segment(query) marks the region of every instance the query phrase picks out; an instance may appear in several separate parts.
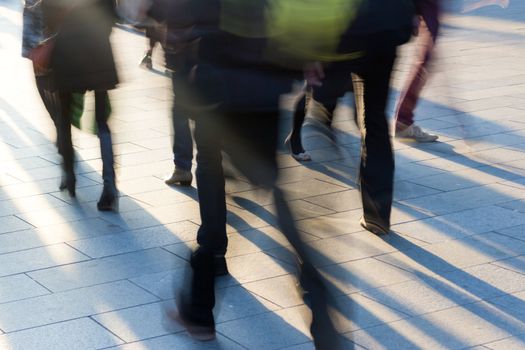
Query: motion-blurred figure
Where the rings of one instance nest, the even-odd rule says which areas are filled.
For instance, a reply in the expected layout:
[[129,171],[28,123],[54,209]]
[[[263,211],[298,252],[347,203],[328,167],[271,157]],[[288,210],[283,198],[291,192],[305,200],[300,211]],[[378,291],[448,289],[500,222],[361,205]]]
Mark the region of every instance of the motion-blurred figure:
[[51,60],[51,66],[53,73],[54,87],[60,95],[61,109],[64,118],[60,118],[60,146],[64,160],[64,171],[65,175],[61,188],[67,188],[71,195],[75,194],[74,154],[71,138],[71,119],[66,116],[71,116],[72,98],[72,93],[84,93],[88,91],[94,91],[95,97],[95,116],[98,136],[100,141],[101,155],[103,163],[103,173],[104,187],[96,208],[102,211],[118,210],[118,194],[113,163],[113,154],[111,133],[107,123],[110,112],[109,97],[107,91],[115,88],[118,82],[116,70],[109,38],[115,18],[114,0],[71,1],[51,0],[42,0],[45,21],[48,32],[55,35],[54,40],[54,47]]
[[[325,47],[325,37],[314,31],[303,31],[316,27],[307,22],[305,27],[288,28],[298,23],[283,15],[280,9],[292,16],[302,13],[309,19],[325,18],[317,10],[326,10],[334,19],[339,16],[338,9],[355,10],[356,2],[335,0],[319,3],[295,1],[195,0],[171,1],[167,19],[169,36],[175,31],[179,40],[183,38],[184,53],[192,55],[194,51],[187,48],[196,46],[196,63],[187,73],[184,98],[178,97],[176,102],[191,110],[195,123],[195,138],[197,149],[197,181],[201,219],[197,240],[198,247],[191,256],[192,277],[190,289],[178,298],[178,313],[171,314],[197,339],[208,340],[215,338],[215,325],[213,311],[215,304],[214,282],[216,277],[225,265],[224,254],[227,250],[225,184],[221,160],[221,150],[229,155],[233,164],[253,183],[273,192],[279,226],[297,252],[300,264],[300,281],[313,315],[311,331],[317,349],[342,349],[341,343],[329,314],[329,308],[333,303],[323,278],[312,264],[312,252],[301,239],[282,191],[276,184],[278,173],[276,158],[278,130],[279,96],[289,90],[299,62],[315,58],[304,54],[308,46]],[[344,26],[328,32],[334,35],[329,41],[340,47],[334,59],[350,53],[363,52],[353,71],[358,71],[363,82],[365,112],[364,117],[367,134],[363,143],[364,151],[362,169],[368,213],[388,219],[391,201],[393,163],[385,111],[390,75],[397,45],[406,41],[412,30],[413,9],[409,0],[371,0],[364,2],[350,28],[345,31],[349,21],[343,22]],[[278,36],[290,28],[288,39],[275,46],[275,39],[269,32]],[[333,63],[333,74],[342,73],[335,68],[347,68]],[[319,79],[309,70],[312,84]],[[312,10],[305,14],[303,4]]]
[[417,40],[418,50],[416,54],[416,59],[409,78],[406,85],[402,91],[399,99],[394,117],[395,135],[398,138],[409,139],[419,142],[433,142],[437,140],[439,136],[423,131],[420,126],[414,124],[414,112],[421,92],[428,79],[428,70],[438,35],[440,24],[439,20],[440,12],[441,0],[417,0],[417,12],[419,20],[419,26],[417,30]]
[[[44,32],[44,23],[41,0],[26,0],[24,4],[23,17],[22,52],[22,56],[32,60],[33,50],[48,38]],[[33,66],[37,89],[46,109],[50,115],[57,132],[57,147],[61,144],[59,141],[60,137],[58,128],[60,115],[60,102],[58,93],[54,90],[52,82],[52,73],[48,70],[42,70],[35,63]],[[62,153],[60,147],[58,152]]]
[[[183,7],[184,1],[176,1],[169,5],[165,1],[155,0],[147,14],[154,21],[158,23],[170,24],[169,31],[164,27],[165,32],[164,37],[165,42],[163,46],[165,54],[166,67],[171,73],[173,92],[172,117],[173,134],[172,146],[174,169],[172,175],[165,180],[166,185],[173,185],[190,186],[193,180],[193,176],[191,172],[193,156],[193,142],[189,118],[192,111],[187,108],[191,88],[189,84],[191,70],[196,63],[196,43],[188,43],[186,36],[188,29],[180,29],[180,23],[175,27],[174,22],[179,23],[185,14],[172,14],[177,5]],[[171,17],[168,21],[168,8],[172,9]]]
[[152,70],[153,68],[153,61],[152,59],[153,51],[157,44],[164,48],[166,37],[166,28],[164,23],[156,21],[152,19],[148,19],[146,22],[135,26],[138,28],[144,28],[146,38],[148,39],[148,46],[140,63],[140,66]]
[[[363,205],[363,216],[360,222],[365,229],[377,234],[385,234],[389,232],[393,190],[394,162],[387,118],[385,111],[388,99],[390,78],[396,55],[396,47],[408,40],[413,30],[414,5],[412,1],[396,0],[397,1],[368,0],[362,2],[356,19],[352,21],[341,37],[338,47],[339,57],[329,64],[325,64],[323,69],[315,68],[310,75],[308,96],[322,106],[325,113],[322,121],[330,127],[338,99],[350,90],[354,91],[357,121],[362,133],[362,144],[360,170],[360,186]],[[301,102],[294,116],[294,128],[301,128],[306,110]],[[291,140],[298,133],[294,130],[290,136]],[[297,152],[292,145],[292,153]],[[301,142],[299,137],[295,142]]]

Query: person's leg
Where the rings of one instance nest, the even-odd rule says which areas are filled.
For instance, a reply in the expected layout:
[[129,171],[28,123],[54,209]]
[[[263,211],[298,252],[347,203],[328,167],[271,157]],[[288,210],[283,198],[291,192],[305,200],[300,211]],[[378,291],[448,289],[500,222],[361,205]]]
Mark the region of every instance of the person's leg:
[[116,185],[116,181],[114,167],[114,157],[113,153],[111,132],[107,123],[110,111],[109,108],[109,97],[107,91],[95,91],[95,116],[97,127],[97,131],[100,143],[101,156],[103,165],[102,175],[104,184],[103,191],[99,201],[97,204],[98,209],[102,211],[107,211],[111,210],[116,211],[118,210],[118,193]]
[[278,137],[278,117],[279,113],[277,110],[268,112],[243,113],[231,116],[227,124],[229,133],[225,135],[225,151],[231,158],[233,163],[250,182],[272,192],[274,199],[279,227],[297,253],[300,261],[300,274],[299,279],[301,286],[306,293],[305,301],[312,310],[313,318],[311,330],[316,348],[337,350],[342,348],[335,328],[328,312],[329,307],[335,305],[326,288],[324,279],[312,264],[313,254],[312,250],[307,248],[296,227],[292,213],[282,190],[277,186],[278,168],[276,157]]
[[208,251],[213,251],[215,254],[224,256],[227,247],[226,220],[225,182],[222,165],[222,157],[221,153],[222,145],[222,126],[220,121],[220,117],[216,115],[206,116],[200,116],[195,119],[195,139],[197,151],[196,161],[197,159],[196,178],[197,182],[201,223],[197,236],[197,243]]
[[385,113],[389,90],[390,77],[396,53],[394,47],[376,53],[372,53],[366,58],[366,62],[354,77],[354,91],[358,116],[362,132],[362,148],[360,172],[360,181],[364,215],[362,224],[370,228],[378,226],[378,233],[388,233],[390,226],[390,216],[392,203],[393,189],[394,161],[387,118]]
[[152,69],[153,67],[152,62],[152,58],[153,50],[156,44],[156,40],[151,25],[147,25],[145,30],[145,34],[148,39],[148,47],[139,65],[148,69]]
[[284,143],[289,146],[292,157],[299,161],[307,161],[311,160],[311,156],[304,150],[302,143],[302,139],[301,132],[304,121],[306,116],[307,106],[309,102],[310,93],[310,88],[307,86],[305,92],[296,105],[293,118],[293,123],[291,132]]
[[174,135],[173,140],[173,152],[175,169],[171,177],[164,182],[169,185],[178,184],[186,186],[191,185],[193,177],[191,171],[193,155],[193,144],[188,116],[189,112],[183,107],[183,103],[178,103],[177,96],[177,92],[185,88],[183,85],[177,83],[176,79],[179,79],[178,73],[175,73],[172,78],[174,95],[174,99],[172,109],[172,119]]
[[74,172],[74,154],[71,135],[71,121],[70,117],[71,93],[45,90],[44,92],[48,101],[48,106],[52,109],[56,119],[57,133],[57,145],[59,153],[63,159],[63,176],[59,188],[62,190],[67,189],[71,196],[75,198],[75,190],[76,180]]
[[438,137],[424,132],[418,127],[414,125],[414,111],[418,102],[420,94],[428,79],[428,67],[431,61],[432,55],[439,29],[439,7],[434,1],[423,1],[419,7],[419,11],[421,18],[418,34],[418,50],[416,54],[416,61],[406,86],[401,93],[394,117],[396,137],[409,138],[413,139],[419,142],[429,142],[436,141]]
[[213,314],[215,299],[214,285],[216,273],[216,265],[217,255],[221,255],[223,261],[227,246],[226,223],[225,183],[222,166],[221,144],[222,132],[221,124],[217,115],[200,115],[195,121],[195,141],[197,149],[197,163],[196,176],[198,191],[201,222],[197,235],[198,248],[193,252],[191,259],[190,288],[177,297],[178,311],[171,316],[180,322],[193,337],[200,340],[212,340],[215,336],[215,324]]

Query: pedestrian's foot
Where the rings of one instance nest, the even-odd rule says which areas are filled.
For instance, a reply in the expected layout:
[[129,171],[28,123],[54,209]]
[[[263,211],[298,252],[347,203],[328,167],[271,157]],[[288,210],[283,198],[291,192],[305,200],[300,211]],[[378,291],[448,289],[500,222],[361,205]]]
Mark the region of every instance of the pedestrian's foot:
[[190,186],[193,179],[193,175],[192,175],[191,171],[182,169],[175,167],[174,171],[170,178],[166,179],[165,182],[168,185],[173,185]]
[[151,70],[153,69],[152,60],[151,55],[146,54],[141,61],[139,65],[140,67],[145,68]]
[[418,126],[414,124],[407,126],[401,123],[396,124],[395,138],[408,139],[413,140],[420,143],[435,142],[439,138],[438,135],[431,134],[424,131]]
[[118,212],[118,192],[115,186],[104,185],[104,187],[100,198],[97,204],[97,209],[100,211],[111,211]]
[[61,180],[61,184],[60,182],[59,189],[62,191],[67,189],[69,193],[70,196],[74,198],[76,195],[76,178],[74,174],[63,174]]
[[166,313],[169,318],[183,326],[190,335],[192,337],[200,341],[209,341],[214,340],[216,336],[215,327],[215,323],[213,318],[213,314],[211,311],[206,315],[202,312],[198,312],[193,311],[188,301],[184,298],[180,296],[177,301],[177,310],[168,310]]
[[288,147],[290,153],[293,158],[298,161],[311,161],[311,155],[307,152],[304,149],[301,142],[300,138],[292,137],[292,133],[286,138],[285,142],[285,146]]
[[214,264],[215,276],[224,276],[229,274],[229,273],[226,261],[224,255],[215,255],[214,258]]
[[369,222],[365,221],[364,217],[361,217],[359,222],[362,227],[368,231],[374,233],[372,234],[381,235],[385,235],[389,233],[391,231],[387,228],[385,228],[379,224],[368,221]]

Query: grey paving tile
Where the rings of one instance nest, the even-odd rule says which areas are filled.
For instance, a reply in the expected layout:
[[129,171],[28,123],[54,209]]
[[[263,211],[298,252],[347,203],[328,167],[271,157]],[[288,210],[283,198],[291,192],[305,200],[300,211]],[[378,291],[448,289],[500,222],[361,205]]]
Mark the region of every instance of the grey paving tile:
[[42,286],[37,283],[26,275],[22,274],[11,276],[0,278],[0,303],[4,303],[19,300],[33,297],[43,295],[51,293]]
[[133,343],[131,343],[112,348],[110,349],[129,350],[146,350],[169,349],[192,350],[216,350],[220,349],[227,350],[242,350],[246,348],[219,334],[216,340],[208,342],[202,342],[191,338],[185,333],[177,333]]
[[6,216],[0,218],[2,224],[0,227],[0,234],[10,232],[22,230],[27,229],[33,227],[32,225],[25,221],[17,217],[13,216]]
[[[310,252],[314,264],[320,267],[349,262],[350,261],[362,259],[390,253],[396,251],[397,249],[382,239],[368,232],[362,231],[356,233],[344,235],[336,237],[309,242]],[[269,251],[270,254],[281,257],[279,249]]]
[[409,180],[422,177],[434,175],[444,172],[438,169],[414,163],[406,163],[396,167],[394,178],[395,181],[400,181]]
[[495,296],[509,293],[513,293],[525,290],[525,279],[524,270],[519,270],[520,258],[518,257],[487,264],[479,265],[461,270],[445,273],[443,276],[462,288],[469,293],[483,299]]
[[[277,229],[269,226],[268,226],[263,228],[252,230],[248,230],[229,235],[228,249],[226,256],[231,257],[249,254],[288,245],[290,244],[284,235]],[[318,239],[305,233],[301,233],[302,238],[306,241],[312,241]]]
[[315,179],[305,181],[295,182],[283,185],[281,187],[285,193],[287,199],[291,200],[296,199],[304,199],[302,198],[313,196],[342,191],[346,189],[341,186],[336,185]]
[[[168,300],[172,299],[179,294],[179,292],[185,288],[188,282],[189,274],[189,263],[187,266],[168,271],[150,274],[146,274],[138,277],[131,278],[130,281],[163,300]],[[225,276],[216,279],[215,286],[216,290],[240,284],[232,276]]]
[[[247,210],[238,208],[235,206],[227,206],[227,232],[229,233],[265,227],[269,225],[275,224],[275,216],[269,211],[265,209],[260,210],[253,209]],[[192,221],[196,223],[200,224],[200,218]]]
[[171,320],[166,313],[169,309],[174,307],[174,301],[158,302],[95,315],[91,317],[104,327],[109,330],[127,343],[158,337],[173,333],[182,331],[184,328]]
[[486,344],[483,346],[487,349],[498,350],[519,350],[525,348],[525,336],[521,335],[523,336],[512,337],[497,341]]
[[515,256],[522,255],[525,248],[521,241],[495,233],[487,233],[450,241],[439,243],[424,247],[413,246],[402,251],[376,257],[380,260],[415,273],[427,273],[452,271],[458,268],[464,268],[492,262]]
[[110,224],[97,218],[79,220],[69,223],[47,226],[41,228],[18,231],[7,233],[0,235],[0,253],[6,253],[56,244],[79,239],[103,235],[111,233],[122,231],[118,226]]
[[233,257],[228,260],[228,268],[231,276],[240,283],[244,283],[284,275],[289,273],[293,270],[293,266],[278,260],[270,256],[263,252],[259,252],[248,255]]
[[16,216],[37,227],[52,225],[74,221],[86,218],[95,217],[99,215],[95,207],[78,205],[76,206],[68,206],[42,210],[28,213],[19,214]]
[[284,275],[276,277],[265,279],[258,281],[243,284],[243,287],[251,292],[268,300],[281,307],[286,308],[296,306],[303,304],[302,296],[300,295],[299,290],[296,286],[298,282],[296,278],[292,275]]
[[332,237],[355,232],[363,231],[363,229],[358,222],[362,215],[362,210],[353,210],[351,211],[343,212],[331,215],[325,215],[327,216],[297,221],[297,227],[298,229],[317,237],[323,238]]
[[[28,182],[24,182],[6,186],[0,192],[0,199],[4,200],[9,199],[21,198],[31,196],[55,192],[57,191],[59,183],[59,179],[47,179],[45,180],[36,181]],[[82,187],[89,186],[96,184],[97,183],[82,176],[77,176],[77,189]]]
[[7,332],[11,332],[28,328],[42,326],[52,323],[75,319],[101,313],[120,309],[153,302],[159,299],[127,281],[113,283],[85,288],[27,299],[0,305],[0,312],[2,316],[0,323],[0,328]]
[[372,289],[361,292],[364,295],[390,307],[412,316],[416,316],[450,308],[456,306],[474,302],[480,300],[476,295],[472,295],[472,290],[464,291],[448,279],[431,276],[425,276],[422,278],[376,289]]
[[509,227],[520,225],[525,219],[525,214],[496,206],[488,206],[480,208],[462,211],[449,214],[401,224],[392,226],[392,230],[430,243],[434,243],[456,238],[503,229]]
[[[291,210],[294,220],[300,220],[309,218],[313,218],[335,213],[335,212],[329,209],[310,203],[305,200],[295,200],[287,202],[290,210]],[[261,207],[253,207],[246,210],[255,215],[266,222],[266,223],[275,227],[278,227],[276,210],[275,206],[273,204]],[[244,207],[244,203],[236,201],[235,205],[239,205],[240,207]]]
[[515,199],[521,199],[525,194],[522,190],[510,188],[503,185],[496,184],[489,186],[481,186],[431,195],[419,198],[402,201],[403,204],[421,209],[440,215],[468,209],[497,204]]
[[347,211],[355,209],[361,208],[361,196],[359,190],[348,190],[334,193],[311,197],[307,198],[306,201],[310,202],[319,206],[333,210],[338,212]]
[[437,189],[443,191],[451,191],[484,185],[499,183],[507,180],[519,178],[520,175],[507,168],[500,168],[496,166],[483,166],[476,169],[470,169],[453,172],[449,172],[432,176],[411,180],[412,182]]
[[166,188],[161,190],[156,191],[146,192],[135,194],[132,197],[150,205],[157,206],[163,206],[170,205],[187,201],[191,201],[195,199],[197,195],[196,189],[192,188]]
[[283,310],[273,313],[267,313],[239,320],[222,323],[217,325],[217,330],[229,338],[249,349],[278,349],[297,344],[301,344],[309,340],[309,333],[308,328],[304,323],[303,317],[307,312],[304,307]]
[[329,289],[336,295],[353,293],[359,291],[382,287],[408,281],[416,278],[416,275],[373,258],[363,259],[335,265],[328,266],[321,269],[321,272],[330,284]]
[[99,349],[124,343],[123,341],[87,317],[78,319],[10,333],[0,336],[0,347],[4,349],[24,349],[41,350],[54,349],[58,350],[85,349]]
[[157,225],[147,228],[121,232],[114,234],[74,241],[69,243],[70,245],[89,256],[98,258],[102,257],[130,252],[183,242],[195,239],[198,226],[188,221],[180,221],[182,222],[165,225]]
[[410,316],[385,305],[367,297],[357,294],[352,294],[345,296],[341,296],[336,299],[335,304],[334,323],[338,332],[343,333],[371,327],[407,318]]
[[504,259],[494,262],[495,265],[514,271],[520,274],[525,274],[525,256],[521,255],[520,256],[512,257],[513,258]]
[[37,248],[0,255],[0,276],[5,276],[24,272],[34,270],[46,268],[58,265],[66,264],[83,261],[89,259],[86,255],[82,254],[69,246],[65,244],[58,244]]
[[126,212],[115,215],[113,212],[103,216],[105,220],[130,230],[155,226],[162,224],[169,224],[181,221],[197,219],[199,218],[198,204],[194,202],[186,202],[174,205],[163,207],[152,208],[146,211],[141,209]]
[[398,181],[394,183],[394,200],[402,200],[435,194],[440,191],[429,187],[426,182],[419,185],[415,183],[408,181]]
[[370,349],[388,349],[392,348],[413,349],[427,348],[438,349],[461,349],[501,339],[523,331],[525,324],[511,317],[491,305],[482,302],[471,304],[464,308],[457,307],[429,314],[419,317],[393,322],[388,324],[362,330],[351,333],[354,341],[358,344]]
[[275,311],[281,309],[279,306],[252,293],[241,286],[237,285],[219,289],[216,294],[216,304],[214,311],[215,319],[217,323],[227,322],[232,320],[241,319],[256,315],[263,314],[269,311]]
[[183,266],[186,262],[162,249],[156,248],[152,249],[94,260],[36,271],[27,274],[32,278],[53,292],[69,290],[87,286],[116,281],[153,273],[164,271]]

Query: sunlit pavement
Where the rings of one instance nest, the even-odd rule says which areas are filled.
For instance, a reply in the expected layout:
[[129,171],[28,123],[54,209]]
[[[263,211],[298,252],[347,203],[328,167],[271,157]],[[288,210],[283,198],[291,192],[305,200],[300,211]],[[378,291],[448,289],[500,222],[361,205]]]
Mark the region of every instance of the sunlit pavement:
[[[227,259],[231,275],[218,281],[217,342],[197,343],[164,317],[164,310],[174,306],[174,292],[181,288],[189,247],[193,247],[199,220],[195,188],[168,188],[162,180],[171,172],[170,81],[164,76],[160,52],[155,62],[158,72],[150,72],[137,67],[147,41],[138,34],[116,28],[113,36],[122,84],[111,94],[114,112],[112,119],[120,194],[120,214],[98,213],[95,205],[101,190],[101,165],[97,137],[83,132],[74,131],[78,177],[76,201],[58,191],[60,172],[52,125],[36,91],[29,62],[20,57],[21,7],[13,0],[0,1],[0,349],[98,349],[115,347],[125,349],[313,349],[308,333],[308,312],[294,288],[294,265],[286,242],[276,228],[270,197],[242,181],[228,183],[230,245]],[[392,233],[383,239],[362,230],[357,221],[362,213],[355,183],[359,143],[348,98],[342,102],[336,117],[337,148],[310,125],[305,126],[305,145],[315,161],[301,165],[284,153],[279,156],[282,168],[281,182],[295,209],[299,227],[318,253],[316,263],[327,277],[339,303],[336,316],[341,333],[359,349],[523,349],[525,345],[525,2],[513,0],[507,10],[492,6],[464,16],[446,16],[433,73],[417,112],[417,124],[440,135],[440,143],[422,145],[396,142],[396,178]],[[410,67],[413,45],[403,46],[393,82],[393,101]],[[91,97],[86,113],[93,113]],[[282,101],[289,108],[291,97]]]

